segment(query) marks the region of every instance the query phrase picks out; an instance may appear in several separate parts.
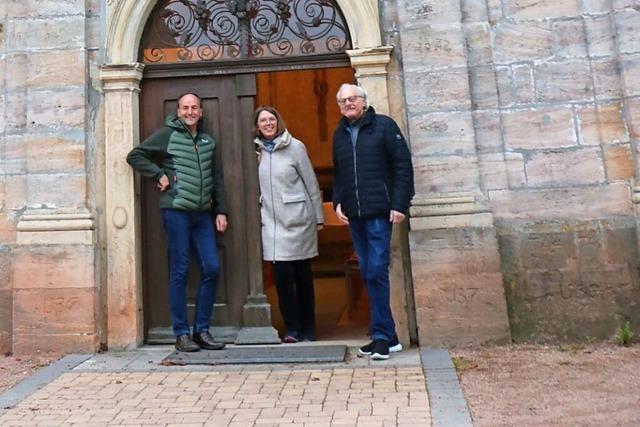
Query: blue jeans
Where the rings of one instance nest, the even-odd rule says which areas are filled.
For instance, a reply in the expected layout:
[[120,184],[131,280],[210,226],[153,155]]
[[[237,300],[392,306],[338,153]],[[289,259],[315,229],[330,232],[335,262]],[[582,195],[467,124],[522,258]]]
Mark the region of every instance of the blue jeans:
[[187,293],[186,289],[191,249],[195,253],[200,270],[200,282],[197,290],[193,333],[208,332],[210,324],[220,269],[216,245],[216,239],[210,212],[196,212],[173,209],[163,209],[162,214],[169,255],[169,300],[174,334],[178,336],[190,333],[187,315]]
[[389,272],[392,225],[388,218],[372,218],[368,219],[349,219],[349,226],[354,247],[358,257],[360,268],[363,274],[369,299],[371,319],[371,335],[373,340],[380,339],[391,340],[395,334],[395,325],[390,306],[390,291]]

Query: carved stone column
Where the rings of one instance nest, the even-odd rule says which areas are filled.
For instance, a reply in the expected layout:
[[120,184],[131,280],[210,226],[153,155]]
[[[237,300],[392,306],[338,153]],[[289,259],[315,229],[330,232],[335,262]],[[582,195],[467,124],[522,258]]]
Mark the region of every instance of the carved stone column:
[[[403,345],[408,346],[410,341],[409,324],[409,309],[407,299],[407,292],[412,292],[410,285],[410,262],[408,253],[407,234],[407,223],[394,226],[392,235],[391,250],[390,280],[391,288],[391,306],[399,339]],[[359,85],[367,91],[370,103],[375,109],[377,113],[388,115],[390,111],[387,81],[388,74],[387,67],[391,59],[392,46],[382,46],[374,48],[351,50],[347,51]]]
[[140,275],[139,220],[138,207],[135,201],[134,178],[133,170],[126,162],[125,157],[139,140],[139,88],[144,65],[137,63],[104,66],[101,70],[101,77],[105,99],[106,218],[107,236],[107,306],[108,344],[110,349],[133,348],[142,342],[143,333],[142,320],[142,293]]

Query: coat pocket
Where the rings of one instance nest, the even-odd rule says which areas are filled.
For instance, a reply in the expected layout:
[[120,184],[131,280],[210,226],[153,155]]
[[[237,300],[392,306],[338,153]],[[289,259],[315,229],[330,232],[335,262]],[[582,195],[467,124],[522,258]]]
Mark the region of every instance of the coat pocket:
[[309,223],[309,216],[306,204],[306,197],[304,193],[296,193],[294,194],[283,194],[282,198],[285,209],[281,218],[285,227],[293,227],[305,225]]

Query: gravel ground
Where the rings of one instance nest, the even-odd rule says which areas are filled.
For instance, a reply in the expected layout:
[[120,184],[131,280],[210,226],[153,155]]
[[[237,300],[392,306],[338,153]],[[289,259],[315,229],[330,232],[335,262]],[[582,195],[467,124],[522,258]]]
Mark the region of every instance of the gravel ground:
[[54,355],[40,356],[30,356],[20,357],[9,355],[0,355],[0,393],[5,391],[22,380],[32,375],[35,371],[56,361],[59,357]]
[[629,347],[603,343],[602,344],[546,346],[540,345],[520,345],[479,348],[459,348],[451,350],[475,426],[640,426],[640,344]]

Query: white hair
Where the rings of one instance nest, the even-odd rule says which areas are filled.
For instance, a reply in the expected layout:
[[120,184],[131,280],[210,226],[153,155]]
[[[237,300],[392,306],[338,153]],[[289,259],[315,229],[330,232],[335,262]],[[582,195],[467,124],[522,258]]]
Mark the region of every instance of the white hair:
[[367,93],[365,89],[360,86],[352,84],[346,83],[345,83],[341,85],[336,94],[336,100],[340,100],[340,96],[343,91],[344,90],[348,88],[354,88],[357,94],[362,97],[365,103],[365,110],[369,108],[370,105]]

